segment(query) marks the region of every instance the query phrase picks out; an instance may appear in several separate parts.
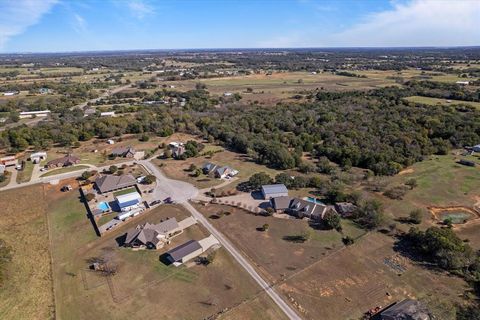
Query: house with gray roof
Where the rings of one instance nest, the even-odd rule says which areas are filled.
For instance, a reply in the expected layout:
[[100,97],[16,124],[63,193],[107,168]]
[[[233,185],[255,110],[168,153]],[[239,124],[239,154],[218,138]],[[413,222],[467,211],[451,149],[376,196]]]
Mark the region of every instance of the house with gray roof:
[[335,210],[334,206],[328,206],[324,204],[317,201],[312,201],[286,196],[273,197],[275,198],[270,199],[270,203],[273,209],[277,212],[284,212],[291,215],[299,218],[303,218],[305,217],[314,220],[319,221],[324,218],[326,213],[330,210]]
[[217,165],[209,162],[210,163],[206,163],[202,166],[202,170],[204,174],[209,174],[214,171],[217,167]]
[[203,253],[202,247],[198,241],[194,240],[189,240],[181,245],[167,252],[167,259],[172,263],[176,265],[182,264],[198,256]]
[[100,193],[104,193],[122,189],[124,188],[131,187],[136,185],[136,179],[132,175],[128,174],[126,175],[119,175],[121,176],[113,175],[105,175],[98,177],[95,181],[95,185],[97,189]]
[[122,147],[118,147],[113,149],[111,153],[111,155],[116,157],[133,158],[136,152],[136,151],[133,147],[129,146],[124,146]]
[[288,196],[288,190],[284,184],[273,184],[269,185],[264,185],[261,187],[261,191],[264,198],[264,199],[269,200],[276,197],[287,196]]
[[169,243],[172,238],[182,233],[184,229],[185,229],[196,223],[196,219],[189,217],[179,222],[177,222],[176,218],[170,218],[157,224],[146,223],[142,225],[140,225],[127,231],[125,242],[125,246],[135,248],[139,248],[158,249]]
[[190,260],[195,258],[201,254],[205,252],[211,248],[218,248],[220,245],[219,241],[212,235],[210,236],[198,241],[196,240],[192,240],[188,241],[177,247],[167,252],[167,260],[174,264],[176,267]]
[[79,163],[80,162],[80,158],[70,154],[67,155],[67,156],[49,161],[47,164],[47,167],[50,168],[61,167],[65,167],[75,165]]

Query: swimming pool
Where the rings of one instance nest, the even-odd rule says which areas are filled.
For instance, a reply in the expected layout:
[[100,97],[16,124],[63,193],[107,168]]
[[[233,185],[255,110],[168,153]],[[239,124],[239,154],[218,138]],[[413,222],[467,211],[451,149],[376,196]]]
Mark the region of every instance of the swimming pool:
[[106,202],[100,202],[97,207],[99,209],[103,212],[105,212],[111,210],[111,209],[108,203]]
[[325,204],[317,198],[311,197],[306,197],[305,200],[307,200],[307,201],[322,205]]

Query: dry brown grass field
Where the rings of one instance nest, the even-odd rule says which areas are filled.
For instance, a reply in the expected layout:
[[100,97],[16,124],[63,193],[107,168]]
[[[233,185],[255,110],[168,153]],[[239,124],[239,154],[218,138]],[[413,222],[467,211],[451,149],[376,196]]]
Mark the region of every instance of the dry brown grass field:
[[[49,217],[52,228],[52,235],[57,314],[58,319],[84,319],[88,318],[121,319],[156,317],[161,314],[162,319],[198,319],[214,315],[225,309],[234,308],[233,315],[246,313],[253,314],[255,318],[277,319],[278,311],[274,305],[266,303],[265,309],[261,308],[243,310],[240,306],[247,305],[259,295],[259,288],[222,248],[217,251],[214,262],[208,266],[167,266],[159,261],[159,256],[169,249],[180,244],[189,239],[201,239],[209,234],[200,226],[193,226],[174,239],[172,244],[158,251],[133,251],[118,247],[116,239],[125,233],[128,228],[146,221],[156,223],[168,217],[176,217],[180,219],[189,215],[182,207],[169,205],[161,206],[130,223],[100,238],[96,237],[90,222],[86,219],[84,206],[79,201],[77,188],[68,193],[59,193],[60,184],[47,191]],[[118,266],[118,273],[108,279],[88,270],[87,258],[104,257]]]
[[24,320],[39,319],[51,319],[55,318],[50,259],[49,241],[46,216],[46,201],[42,186],[38,185],[18,189],[0,192],[0,236],[13,250],[13,258],[6,268],[5,281],[0,288],[0,319]]

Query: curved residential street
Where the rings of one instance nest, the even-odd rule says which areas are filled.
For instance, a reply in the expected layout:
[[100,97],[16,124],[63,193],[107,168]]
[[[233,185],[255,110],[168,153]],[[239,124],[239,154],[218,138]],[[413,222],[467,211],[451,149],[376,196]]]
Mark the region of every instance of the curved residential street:
[[[265,281],[256,271],[249,261],[242,256],[242,255],[226,237],[218,230],[198,211],[188,202],[199,194],[199,190],[191,184],[182,181],[170,179],[165,176],[159,168],[148,159],[136,162],[141,165],[151,174],[155,176],[157,180],[153,195],[156,199],[163,200],[169,197],[175,202],[180,204],[191,213],[196,220],[203,224],[206,229],[213,235],[214,235],[221,244],[259,285],[271,298],[282,311],[286,314],[288,318],[294,320],[301,319],[295,311],[284,300],[275,290],[272,286]],[[0,191],[22,187],[39,183],[49,183],[61,180],[80,176],[85,171],[94,169],[100,171],[106,169],[110,166],[98,167],[88,164],[89,168],[66,173],[44,177],[32,177],[30,182],[19,184],[12,182],[7,186],[0,189]],[[132,164],[136,161],[127,161],[116,165],[128,164]]]

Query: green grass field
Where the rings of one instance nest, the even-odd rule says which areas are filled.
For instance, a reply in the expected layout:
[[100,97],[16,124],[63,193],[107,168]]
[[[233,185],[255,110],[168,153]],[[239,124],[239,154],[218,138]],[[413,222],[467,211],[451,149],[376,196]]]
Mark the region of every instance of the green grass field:
[[18,184],[19,183],[24,183],[30,181],[32,174],[34,166],[34,164],[30,161],[25,161],[25,165],[23,169],[24,170],[18,171],[16,180]]
[[123,190],[118,191],[113,193],[115,197],[122,195],[129,194],[127,193],[137,192],[137,189],[135,187],[131,187],[133,188],[130,188]]
[[412,102],[430,105],[467,105],[472,106],[478,108],[480,108],[480,102],[463,101],[459,100],[452,100],[436,98],[427,97],[419,96],[413,96],[405,98],[405,100]]

